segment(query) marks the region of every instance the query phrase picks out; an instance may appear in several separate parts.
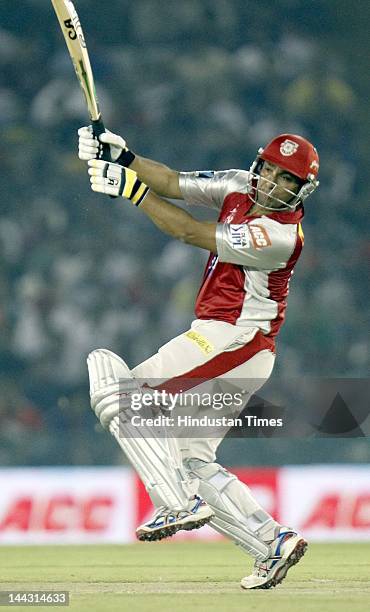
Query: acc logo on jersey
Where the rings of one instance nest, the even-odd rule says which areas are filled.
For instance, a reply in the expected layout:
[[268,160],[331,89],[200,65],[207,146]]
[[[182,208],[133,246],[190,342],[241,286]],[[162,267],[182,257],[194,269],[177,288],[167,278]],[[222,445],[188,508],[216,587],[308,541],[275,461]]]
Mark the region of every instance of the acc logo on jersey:
[[290,156],[294,154],[298,149],[299,148],[299,144],[295,142],[288,139],[286,139],[280,146],[280,153],[284,156]]
[[249,248],[250,244],[250,235],[247,224],[230,224],[230,236],[233,250],[234,249],[245,247]]
[[249,224],[249,229],[252,239],[253,244],[256,249],[271,246],[271,240],[266,229],[263,226],[254,224],[253,225]]

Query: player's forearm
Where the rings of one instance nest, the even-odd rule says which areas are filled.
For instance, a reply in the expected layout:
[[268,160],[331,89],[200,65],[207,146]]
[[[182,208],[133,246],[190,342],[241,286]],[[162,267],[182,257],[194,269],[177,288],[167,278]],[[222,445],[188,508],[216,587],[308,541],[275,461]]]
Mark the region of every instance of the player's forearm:
[[139,207],[152,221],[161,231],[183,242],[209,250],[215,253],[217,252],[215,233],[216,231],[216,223],[212,222],[200,222],[195,219],[187,212],[171,203],[164,200],[150,191]]
[[179,186],[179,173],[176,171],[171,169],[165,165],[149,159],[139,156],[135,154],[135,158],[129,167],[136,172],[138,176],[138,178],[151,188],[157,194],[165,197],[177,199],[182,199],[182,195]]
[[100,135],[99,140],[94,135],[93,129],[90,125],[89,127],[80,128],[78,132],[79,138],[79,159],[89,162],[94,159],[100,159],[102,143],[109,145],[110,155],[113,162],[123,167],[127,167],[136,172],[138,178],[156,193],[165,197],[177,199],[182,199],[182,196],[179,185],[179,172],[171,169],[165,165],[138,155],[129,150],[125,140],[120,136],[107,131]]
[[88,161],[91,186],[93,191],[116,197],[121,196],[129,200],[150,218],[155,225],[162,231],[182,241],[217,253],[216,236],[216,230],[217,224],[213,222],[202,222],[198,221],[185,211],[150,191],[146,183],[141,180],[133,168],[126,168],[118,164],[106,162],[98,159],[92,159]]

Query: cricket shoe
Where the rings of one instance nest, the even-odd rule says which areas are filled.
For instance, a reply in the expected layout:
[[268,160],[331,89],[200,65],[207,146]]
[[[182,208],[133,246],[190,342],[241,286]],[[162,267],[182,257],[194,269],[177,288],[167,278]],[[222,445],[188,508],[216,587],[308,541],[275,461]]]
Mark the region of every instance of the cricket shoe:
[[137,528],[136,533],[137,538],[142,541],[157,541],[172,536],[180,530],[189,530],[198,529],[208,523],[214,517],[214,512],[202,498],[195,494],[189,501],[189,505],[188,509],[177,511],[162,507],[156,510],[154,515],[148,522],[144,523]]
[[286,577],[288,570],[300,560],[305,553],[308,545],[302,536],[288,528],[282,527],[279,534],[276,539],[271,542],[271,554],[269,558],[262,562],[256,560],[252,574],[246,577],[241,580],[241,587],[244,589],[268,589],[276,586]]

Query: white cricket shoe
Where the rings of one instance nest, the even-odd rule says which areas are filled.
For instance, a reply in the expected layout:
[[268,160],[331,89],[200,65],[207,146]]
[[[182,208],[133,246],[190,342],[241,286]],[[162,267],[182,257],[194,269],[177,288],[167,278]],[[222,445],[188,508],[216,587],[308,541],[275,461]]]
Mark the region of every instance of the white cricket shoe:
[[200,528],[209,522],[214,517],[214,512],[202,498],[195,494],[189,502],[189,508],[178,511],[170,510],[169,508],[161,507],[157,509],[154,515],[148,522],[144,523],[137,528],[136,533],[137,538],[142,541],[157,541],[173,535],[180,530],[191,530]]
[[246,577],[241,580],[241,587],[244,589],[268,589],[276,586],[286,577],[288,570],[300,560],[305,553],[308,545],[302,536],[288,528],[282,527],[278,536],[271,544],[271,556],[266,560],[262,562],[256,561],[254,565],[254,570],[252,574]]

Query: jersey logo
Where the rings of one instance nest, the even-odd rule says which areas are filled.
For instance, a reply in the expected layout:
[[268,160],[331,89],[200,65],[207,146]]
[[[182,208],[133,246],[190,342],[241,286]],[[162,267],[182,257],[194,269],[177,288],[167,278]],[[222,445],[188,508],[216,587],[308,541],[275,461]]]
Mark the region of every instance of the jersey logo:
[[294,154],[298,150],[299,146],[299,144],[291,140],[287,139],[280,145],[280,153],[284,156],[290,156]]
[[230,224],[230,237],[233,249],[244,247],[249,248],[250,246],[250,233],[248,230],[248,224]]
[[251,236],[253,244],[256,249],[271,246],[271,240],[267,231],[265,227],[255,224],[250,224],[249,229]]
[[238,205],[236,205],[228,214],[225,220],[226,223],[231,223],[229,222],[233,221],[235,214],[236,213],[238,209]]
[[209,179],[213,177],[214,175],[214,171],[200,171],[196,173],[199,178],[207,178]]
[[184,334],[186,338],[187,338],[193,342],[196,343],[203,353],[207,354],[211,353],[214,349],[214,347],[205,336],[195,331],[191,330],[190,330]]

